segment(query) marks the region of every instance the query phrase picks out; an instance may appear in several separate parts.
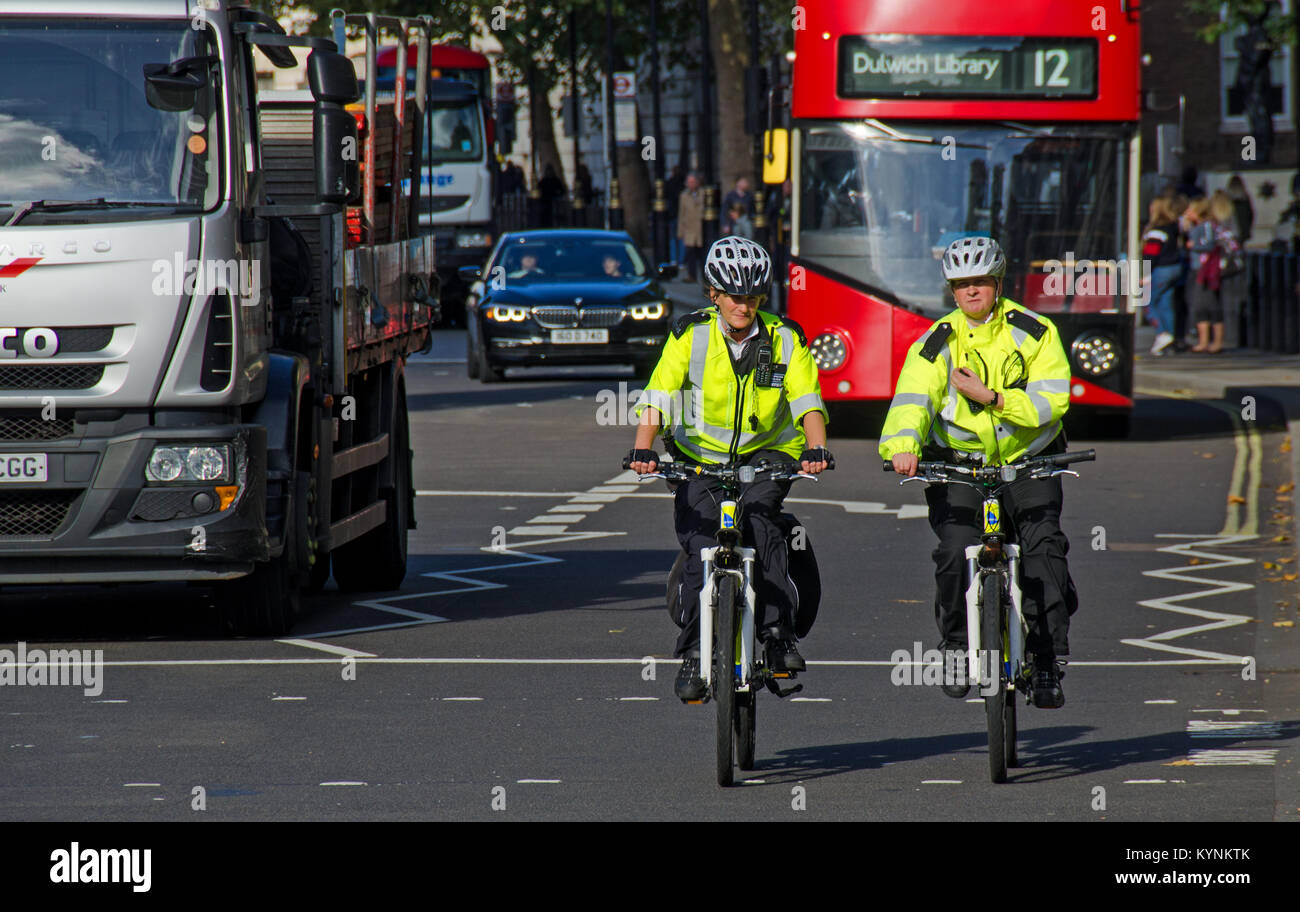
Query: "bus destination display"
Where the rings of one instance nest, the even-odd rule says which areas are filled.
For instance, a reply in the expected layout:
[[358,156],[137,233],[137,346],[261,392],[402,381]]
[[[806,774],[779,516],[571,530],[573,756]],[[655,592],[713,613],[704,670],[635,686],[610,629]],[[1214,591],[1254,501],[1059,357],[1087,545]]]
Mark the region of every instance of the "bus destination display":
[[1091,38],[994,37],[905,35],[843,36],[839,41],[838,78],[839,96],[849,98],[952,97],[1091,98],[1097,94],[1097,42]]

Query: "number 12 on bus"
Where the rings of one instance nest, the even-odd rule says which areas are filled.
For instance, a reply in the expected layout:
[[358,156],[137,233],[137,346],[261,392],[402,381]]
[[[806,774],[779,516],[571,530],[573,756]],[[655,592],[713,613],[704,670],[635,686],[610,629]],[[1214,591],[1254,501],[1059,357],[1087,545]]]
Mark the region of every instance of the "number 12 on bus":
[[1138,17],[1127,0],[1074,4],[1011,0],[990,4],[944,0],[849,0],[807,5],[806,28],[796,31],[790,134],[767,138],[766,182],[793,182],[790,315],[806,329],[820,370],[823,394],[831,400],[889,400],[908,348],[935,320],[956,308],[940,272],[940,255],[949,243],[964,236],[989,235],[999,240],[1009,260],[1003,295],[1053,319],[1070,359],[1072,404],[1123,428],[1132,409],[1134,313],[1142,295],[1138,201],[1140,161],[1140,49]]

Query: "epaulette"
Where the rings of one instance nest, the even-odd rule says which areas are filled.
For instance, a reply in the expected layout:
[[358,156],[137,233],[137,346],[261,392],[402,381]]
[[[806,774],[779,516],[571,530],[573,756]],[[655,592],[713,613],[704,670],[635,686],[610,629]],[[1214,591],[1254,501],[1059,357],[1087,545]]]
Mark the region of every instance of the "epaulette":
[[807,347],[808,343],[806,334],[803,328],[795,321],[787,317],[781,317],[782,324],[790,328],[798,338],[802,346]]
[[933,363],[946,344],[949,336],[954,332],[949,323],[945,322],[939,324],[930,334],[923,345],[919,353],[922,358]]
[[708,322],[711,318],[710,312],[706,310],[698,310],[691,313],[681,316],[673,324],[672,331],[675,338],[680,338],[689,330],[692,325],[704,323]]
[[1032,337],[1037,341],[1048,331],[1047,324],[1023,310],[1009,309],[1005,319],[1014,326]]

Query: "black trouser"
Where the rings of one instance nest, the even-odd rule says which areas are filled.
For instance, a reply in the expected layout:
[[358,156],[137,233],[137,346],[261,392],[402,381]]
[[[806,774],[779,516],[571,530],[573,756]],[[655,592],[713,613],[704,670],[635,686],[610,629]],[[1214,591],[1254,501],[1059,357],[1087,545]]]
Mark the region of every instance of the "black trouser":
[[[742,486],[740,500],[742,546],[755,549],[755,576],[756,624],[760,631],[773,626],[782,627],[782,637],[793,638],[798,594],[789,575],[787,544],[778,520],[782,511],[782,501],[789,491],[792,482],[764,481]],[[677,642],[675,657],[699,648],[699,597],[704,583],[700,549],[717,545],[716,535],[720,525],[720,503],[724,496],[718,483],[701,479],[681,483],[675,493],[675,527],[678,539],[687,556],[682,578],[680,610],[682,630]],[[787,454],[765,449],[745,458],[751,465],[766,456],[771,461],[793,462]]]
[[[1060,478],[1036,479],[1024,477],[1005,487],[1000,497],[1004,516],[1010,515],[1021,552],[1022,606],[1028,627],[1026,650],[1036,654],[1068,655],[1069,616],[1077,609],[1077,595],[1067,567],[1069,544],[1059,525],[1063,496]],[[967,643],[965,588],[966,546],[980,544],[983,525],[981,493],[965,485],[933,484],[926,487],[930,524],[940,541],[932,555],[936,565],[936,591],[935,613],[944,646],[963,649]]]
[[695,246],[685,245],[684,265],[688,280],[695,281],[702,269],[701,262],[703,258],[704,250],[702,246]]

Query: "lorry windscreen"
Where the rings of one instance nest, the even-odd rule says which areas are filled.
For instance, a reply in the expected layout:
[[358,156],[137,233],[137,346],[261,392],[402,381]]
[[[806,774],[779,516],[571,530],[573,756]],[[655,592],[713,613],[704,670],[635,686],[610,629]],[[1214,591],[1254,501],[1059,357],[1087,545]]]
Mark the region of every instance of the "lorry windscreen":
[[10,218],[12,206],[40,200],[111,201],[125,205],[121,210],[109,205],[35,207],[23,223],[104,221],[119,218],[165,217],[179,210],[211,209],[219,202],[221,153],[215,67],[202,62],[179,74],[198,87],[186,91],[146,84],[145,67],[217,54],[209,31],[192,29],[190,20],[82,20],[0,17],[0,216],[0,225]]

